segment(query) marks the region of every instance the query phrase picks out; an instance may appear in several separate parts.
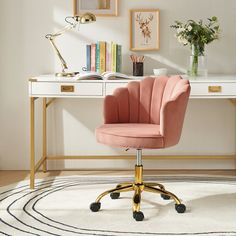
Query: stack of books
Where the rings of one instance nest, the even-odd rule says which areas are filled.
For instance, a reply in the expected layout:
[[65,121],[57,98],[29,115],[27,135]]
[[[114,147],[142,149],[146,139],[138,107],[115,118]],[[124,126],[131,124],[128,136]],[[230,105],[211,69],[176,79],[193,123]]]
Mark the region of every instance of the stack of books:
[[92,45],[86,45],[86,58],[87,56],[86,67],[87,71],[97,72],[100,73],[104,73],[105,71],[120,72],[121,72],[122,60],[122,46],[112,42],[110,44],[104,41],[99,41],[99,42],[91,44]]

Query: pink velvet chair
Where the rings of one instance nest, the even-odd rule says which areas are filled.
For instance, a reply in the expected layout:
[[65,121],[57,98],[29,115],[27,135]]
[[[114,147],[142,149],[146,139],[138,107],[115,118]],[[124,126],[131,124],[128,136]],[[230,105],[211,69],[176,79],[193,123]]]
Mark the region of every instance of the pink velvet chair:
[[161,149],[173,146],[179,143],[185,114],[190,92],[190,88],[189,81],[182,78],[179,76],[168,77],[147,78],[139,82],[129,82],[127,87],[116,89],[113,95],[106,96],[104,103],[104,124],[96,129],[96,137],[98,142],[112,147],[131,148],[137,150],[135,172],[135,178],[134,182],[122,183],[118,184],[115,188],[107,191],[99,195],[94,203],[90,204],[90,209],[95,212],[99,210],[101,206],[100,200],[106,195],[110,194],[111,198],[115,199],[119,198],[121,192],[134,191],[133,202],[133,216],[136,221],[143,221],[144,215],[140,210],[141,192],[146,191],[161,194],[162,199],[168,199],[172,198],[175,202],[176,212],[181,213],[185,212],[186,207],[181,202],[177,196],[166,190],[162,184],[154,183],[143,183],[142,149]]

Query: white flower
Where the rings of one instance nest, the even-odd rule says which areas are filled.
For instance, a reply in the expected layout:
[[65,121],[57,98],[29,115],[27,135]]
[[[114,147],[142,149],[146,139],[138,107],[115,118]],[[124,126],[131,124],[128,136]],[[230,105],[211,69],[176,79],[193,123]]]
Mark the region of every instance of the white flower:
[[187,45],[188,43],[188,41],[186,39],[181,36],[180,36],[176,39],[178,39],[178,42],[184,45]]
[[177,37],[178,42],[181,43],[182,43],[182,37],[178,36],[180,37]]
[[189,30],[187,31],[191,31],[192,30],[192,26],[190,24],[187,29]]
[[178,28],[177,30],[177,34],[181,33],[181,32],[185,31],[185,28]]

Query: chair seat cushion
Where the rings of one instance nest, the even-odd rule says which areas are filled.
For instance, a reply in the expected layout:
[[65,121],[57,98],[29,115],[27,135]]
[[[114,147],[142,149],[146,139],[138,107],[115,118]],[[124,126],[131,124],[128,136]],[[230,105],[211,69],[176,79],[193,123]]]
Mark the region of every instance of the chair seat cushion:
[[137,148],[143,149],[147,148],[148,149],[156,149],[164,147],[164,141],[163,136],[160,135],[160,125],[151,124],[129,123],[120,123],[118,124],[105,124],[101,126],[96,129],[96,137],[98,142],[111,146],[116,147],[132,148],[139,149]]

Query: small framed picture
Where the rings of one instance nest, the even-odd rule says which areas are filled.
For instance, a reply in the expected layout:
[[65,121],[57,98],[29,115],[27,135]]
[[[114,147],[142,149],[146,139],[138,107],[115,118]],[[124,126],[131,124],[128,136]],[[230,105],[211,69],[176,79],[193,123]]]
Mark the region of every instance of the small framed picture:
[[160,41],[159,30],[159,10],[157,9],[132,9],[134,10],[130,10],[130,50],[135,51],[147,51],[158,50],[159,48]]
[[88,12],[92,13],[97,16],[117,16],[118,14],[118,0],[74,0],[74,15],[80,15],[85,13]]

